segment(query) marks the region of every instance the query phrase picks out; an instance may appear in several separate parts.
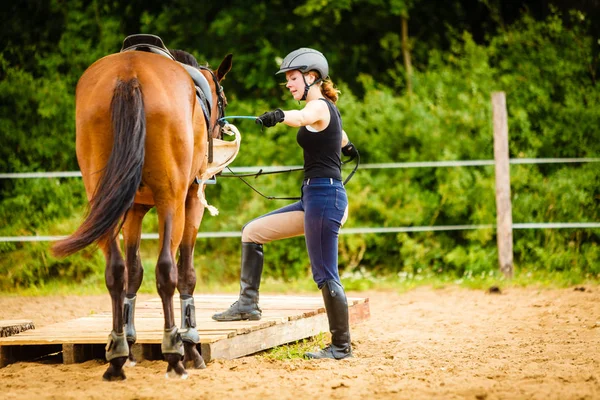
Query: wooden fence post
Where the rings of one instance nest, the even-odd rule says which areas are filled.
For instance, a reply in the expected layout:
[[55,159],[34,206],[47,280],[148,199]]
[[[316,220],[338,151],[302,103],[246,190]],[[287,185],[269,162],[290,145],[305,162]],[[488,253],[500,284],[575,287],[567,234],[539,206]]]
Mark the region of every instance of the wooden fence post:
[[513,249],[512,226],[512,212],[510,182],[509,148],[508,143],[508,126],[505,92],[492,92],[494,146],[495,172],[496,207],[497,211],[497,239],[499,262],[499,266],[502,273],[508,278],[513,278]]

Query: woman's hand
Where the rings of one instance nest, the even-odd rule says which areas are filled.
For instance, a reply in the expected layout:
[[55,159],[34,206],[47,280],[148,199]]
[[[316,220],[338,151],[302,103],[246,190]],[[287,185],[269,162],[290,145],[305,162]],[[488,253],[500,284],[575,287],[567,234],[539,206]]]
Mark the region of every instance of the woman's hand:
[[341,150],[342,154],[347,157],[350,157],[350,160],[352,160],[358,156],[358,152],[355,146],[350,142],[348,142]]
[[266,127],[272,127],[279,123],[284,121],[285,117],[284,111],[279,108],[273,111],[266,112],[259,116],[255,121],[256,124],[260,124]]

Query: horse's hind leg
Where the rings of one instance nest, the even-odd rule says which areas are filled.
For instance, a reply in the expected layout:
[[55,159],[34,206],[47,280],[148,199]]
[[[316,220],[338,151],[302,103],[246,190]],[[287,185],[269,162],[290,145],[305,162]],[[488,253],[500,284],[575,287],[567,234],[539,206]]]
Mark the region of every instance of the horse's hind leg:
[[133,355],[132,348],[137,339],[137,335],[135,327],[135,314],[136,296],[142,282],[143,276],[143,269],[139,249],[140,245],[142,221],[147,212],[151,209],[151,206],[136,204],[129,211],[123,227],[123,234],[125,247],[127,271],[128,275],[126,293],[124,301],[124,319],[126,339],[129,347],[129,365],[132,366],[136,365],[137,361]]
[[[184,351],[182,339],[175,324],[174,316],[173,297],[176,288],[178,276],[174,256],[181,240],[184,222],[184,211],[183,206],[178,208],[159,206],[157,198],[157,208],[161,235],[160,244],[161,249],[156,268],[156,278],[157,290],[162,302],[165,323],[161,350],[165,359],[168,363],[167,376],[176,376],[184,379],[188,377],[182,362]],[[181,204],[183,205],[183,198]]]
[[186,208],[185,225],[180,250],[178,265],[178,280],[177,287],[180,294],[181,310],[181,334],[184,345],[185,354],[184,357],[184,365],[192,364],[193,368],[200,369],[206,368],[206,365],[196,346],[199,342],[199,335],[196,327],[195,308],[193,295],[196,284],[196,275],[193,263],[193,255],[197,234],[204,212],[204,207],[201,203],[197,195],[197,186],[193,185],[189,191],[186,200]]
[[110,364],[102,379],[111,381],[125,379],[125,375],[123,370],[123,366],[127,359],[129,352],[129,347],[127,343],[123,329],[124,324],[123,309],[126,281],[126,266],[116,239],[113,238],[101,241],[100,246],[102,248],[106,258],[105,282],[111,296],[112,308],[112,330],[109,336],[105,354],[107,360]]

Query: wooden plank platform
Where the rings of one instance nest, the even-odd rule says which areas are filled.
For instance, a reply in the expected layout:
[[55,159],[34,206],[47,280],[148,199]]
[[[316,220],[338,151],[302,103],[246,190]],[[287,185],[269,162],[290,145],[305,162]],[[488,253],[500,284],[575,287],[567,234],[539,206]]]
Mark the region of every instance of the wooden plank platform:
[[[237,296],[223,295],[196,295],[195,300],[197,329],[200,335],[198,349],[206,362],[216,359],[233,359],[306,338],[328,331],[327,317],[321,296],[260,296],[262,319],[258,321],[216,322],[211,317],[214,313],[224,310],[237,300]],[[97,358],[104,358],[104,349],[112,324],[111,312],[106,312],[25,331],[12,336],[0,338],[0,367],[19,361],[30,360],[52,354],[61,354],[64,364],[75,363]],[[137,359],[163,359],[160,350],[163,328],[162,306],[160,298],[136,304],[135,317],[137,341],[132,350]],[[350,321],[351,325],[367,320],[370,315],[368,298],[348,298]],[[179,299],[176,295],[174,299],[176,325],[180,327],[180,314]]]
[[0,320],[0,337],[6,337],[11,336],[30,329],[35,329],[33,322],[29,320]]

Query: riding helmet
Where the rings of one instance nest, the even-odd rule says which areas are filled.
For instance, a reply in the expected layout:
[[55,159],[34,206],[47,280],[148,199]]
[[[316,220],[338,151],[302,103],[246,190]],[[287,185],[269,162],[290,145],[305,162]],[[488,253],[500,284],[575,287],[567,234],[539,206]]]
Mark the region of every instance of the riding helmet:
[[319,73],[321,78],[324,79],[328,78],[329,74],[329,68],[327,60],[321,52],[310,48],[299,48],[286,56],[282,62],[279,71],[275,74],[283,73],[292,70],[298,70],[304,73],[315,70]]

